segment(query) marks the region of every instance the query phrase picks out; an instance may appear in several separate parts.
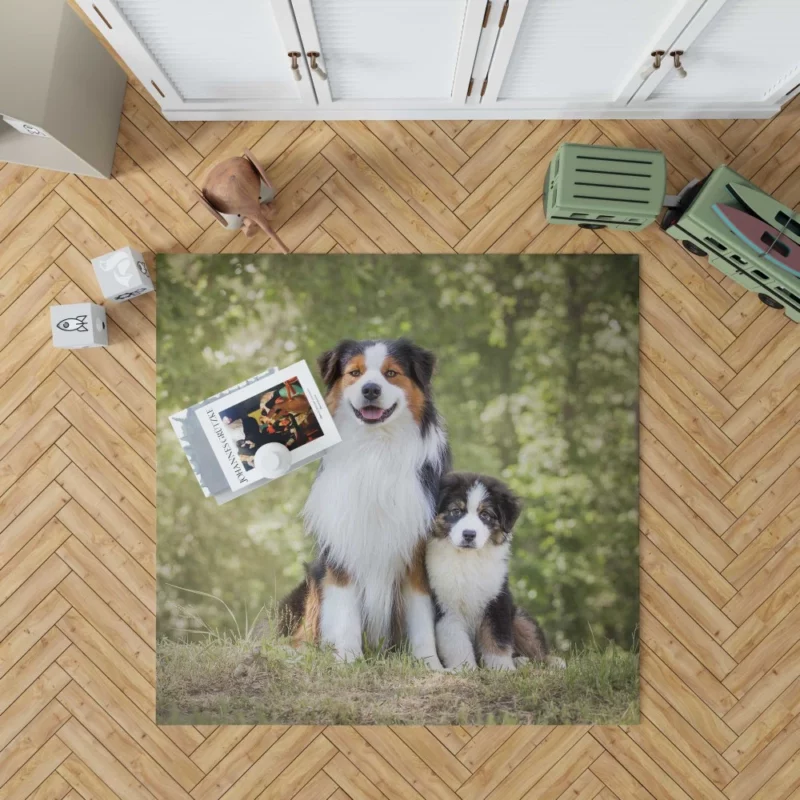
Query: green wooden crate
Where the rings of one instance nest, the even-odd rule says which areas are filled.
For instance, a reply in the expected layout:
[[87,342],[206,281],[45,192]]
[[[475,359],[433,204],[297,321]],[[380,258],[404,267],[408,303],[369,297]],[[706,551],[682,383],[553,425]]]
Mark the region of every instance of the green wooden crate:
[[800,321],[800,278],[761,257],[724,224],[713,208],[714,204],[721,203],[747,211],[727,188],[728,183],[737,183],[759,189],[726,165],[716,169],[691,191],[682,196],[680,207],[667,211],[660,226],[672,237],[682,242],[684,247],[695,255],[708,256],[711,264],[750,291],[755,291],[767,305],[784,308],[787,316],[796,321]]
[[548,222],[559,224],[576,224],[582,227],[595,228],[606,227],[627,230],[640,230],[655,221],[661,211],[666,191],[666,162],[663,153],[656,151],[573,144],[562,144],[548,167],[544,187],[544,203]]

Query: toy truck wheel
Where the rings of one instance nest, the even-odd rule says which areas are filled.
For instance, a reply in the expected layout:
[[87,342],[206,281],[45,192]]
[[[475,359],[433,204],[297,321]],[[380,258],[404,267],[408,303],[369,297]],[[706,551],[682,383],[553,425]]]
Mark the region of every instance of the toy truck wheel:
[[593,223],[579,223],[578,226],[579,228],[590,229],[594,230],[595,229],[603,229],[607,227],[606,225]]
[[759,293],[758,297],[762,303],[771,308],[780,310],[784,309],[784,306],[776,300],[770,296],[763,293]]
[[707,257],[707,252],[703,250],[695,244],[689,240],[683,240],[682,243],[683,247],[689,252],[699,257]]

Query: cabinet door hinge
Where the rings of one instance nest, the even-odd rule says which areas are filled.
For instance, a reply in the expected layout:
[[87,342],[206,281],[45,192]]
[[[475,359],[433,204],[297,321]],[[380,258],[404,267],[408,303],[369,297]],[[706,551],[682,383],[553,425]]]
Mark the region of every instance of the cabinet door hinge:
[[502,10],[500,18],[498,28],[502,28],[504,25],[508,11],[509,5],[509,0],[506,0]]
[[482,86],[480,94],[481,97],[483,97],[486,91],[488,83],[488,75],[484,80]]
[[469,84],[468,85],[468,89],[466,95],[468,97],[471,95],[474,83],[474,78],[470,78]]
[[487,0],[485,11],[482,24],[482,28],[486,28],[490,14],[491,10],[492,4],[491,0]]

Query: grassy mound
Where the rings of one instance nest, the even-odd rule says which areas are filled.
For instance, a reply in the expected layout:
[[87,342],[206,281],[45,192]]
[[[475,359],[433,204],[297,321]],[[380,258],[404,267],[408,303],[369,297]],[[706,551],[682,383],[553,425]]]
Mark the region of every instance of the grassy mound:
[[337,662],[330,651],[313,647],[296,652],[279,641],[263,639],[255,656],[253,641],[216,639],[203,643],[185,643],[162,639],[158,645],[158,691],[157,714],[159,724],[404,724],[427,725],[464,724],[635,724],[639,716],[638,655],[615,648],[591,649],[568,656],[566,670],[529,663],[510,673],[483,669],[453,673],[433,672],[405,653],[375,653],[348,665]]

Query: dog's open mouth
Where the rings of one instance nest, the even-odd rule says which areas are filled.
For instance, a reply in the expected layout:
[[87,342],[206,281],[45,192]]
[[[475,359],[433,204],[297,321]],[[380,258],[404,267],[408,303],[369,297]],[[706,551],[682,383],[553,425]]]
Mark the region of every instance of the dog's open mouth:
[[373,424],[382,423],[390,417],[397,407],[397,402],[387,409],[372,405],[368,405],[358,409],[352,406],[354,412],[357,418],[367,424]]

